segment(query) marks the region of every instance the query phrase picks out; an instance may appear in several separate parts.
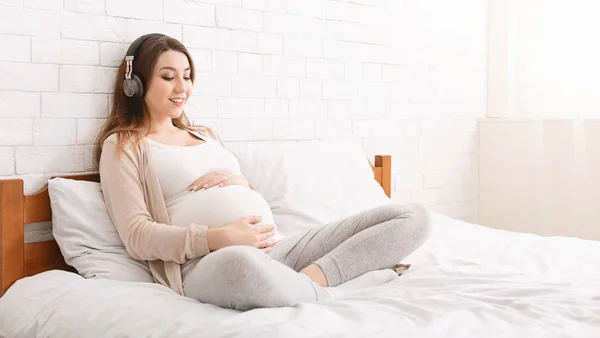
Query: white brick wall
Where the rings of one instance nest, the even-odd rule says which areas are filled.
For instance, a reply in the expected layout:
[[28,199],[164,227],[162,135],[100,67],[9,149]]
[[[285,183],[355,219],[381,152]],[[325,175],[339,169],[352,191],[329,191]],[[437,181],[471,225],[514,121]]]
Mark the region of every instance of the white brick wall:
[[35,119],[33,126],[33,144],[42,146],[51,145],[71,145],[76,143],[76,120],[58,119],[48,119],[42,118],[40,119]]
[[76,12],[94,14],[105,14],[105,0],[64,0],[64,10],[68,11],[72,11]]
[[130,42],[147,32],[162,32],[179,39],[189,48],[197,68],[197,84],[187,109],[189,116],[197,121],[214,125],[226,141],[292,141],[334,138],[350,134],[360,137],[368,154],[393,154],[393,199],[400,202],[416,201],[454,217],[472,220],[477,218],[477,119],[485,114],[486,60],[486,1],[460,0],[449,3],[442,0],[416,1],[352,0],[132,0],[0,0],[0,45],[11,47],[0,49],[0,177],[24,176],[29,191],[37,189],[50,174],[96,170],[92,160],[95,137],[111,106],[115,73]]
[[0,118],[9,117],[17,117],[21,118],[32,117],[38,117],[40,114],[40,109],[41,95],[38,93],[16,92],[4,91],[0,91]]
[[43,38],[31,37],[31,61],[35,63],[66,64],[89,65],[98,65],[100,56],[99,53],[99,45],[97,42],[66,40],[58,38]]
[[32,133],[33,123],[34,120],[29,118],[24,118],[20,119],[4,119],[0,120],[0,142],[3,146],[8,145],[31,145],[33,137]]
[[14,149],[11,147],[0,147],[0,175],[10,175],[14,173]]
[[5,46],[11,46],[11,48],[3,48],[3,52],[0,56],[0,61],[29,62],[31,58],[30,45],[30,37],[25,36],[7,35],[0,35],[0,45]]
[[46,93],[42,94],[41,105],[42,116],[47,117],[54,117],[71,118],[82,117],[86,118],[101,117],[106,117],[108,113],[108,98],[106,94],[75,93],[65,92],[57,92],[55,93]]

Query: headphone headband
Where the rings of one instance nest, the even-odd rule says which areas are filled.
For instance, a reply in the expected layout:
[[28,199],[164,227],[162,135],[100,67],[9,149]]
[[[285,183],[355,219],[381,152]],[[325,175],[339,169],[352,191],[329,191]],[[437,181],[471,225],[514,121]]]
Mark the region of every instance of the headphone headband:
[[128,49],[126,55],[126,59],[130,56],[132,61],[137,49],[146,39],[157,36],[164,36],[163,34],[157,33],[149,33],[151,34],[142,35],[132,42]]

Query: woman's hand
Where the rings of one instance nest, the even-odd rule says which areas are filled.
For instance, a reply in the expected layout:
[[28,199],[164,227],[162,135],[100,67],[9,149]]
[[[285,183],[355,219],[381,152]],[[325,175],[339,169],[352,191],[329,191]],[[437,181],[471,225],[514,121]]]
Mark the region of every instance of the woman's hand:
[[230,224],[222,228],[210,229],[214,235],[209,235],[208,241],[210,250],[213,251],[227,246],[240,245],[251,246],[260,249],[266,253],[270,251],[272,246],[277,242],[272,238],[275,234],[274,229],[274,225],[255,225],[262,219],[257,216],[251,216],[249,217],[242,217]]
[[207,174],[202,176],[192,184],[189,188],[190,191],[197,191],[201,189],[206,189],[215,186],[240,185],[250,187],[248,182],[243,175],[239,174],[235,174],[228,172],[211,172]]

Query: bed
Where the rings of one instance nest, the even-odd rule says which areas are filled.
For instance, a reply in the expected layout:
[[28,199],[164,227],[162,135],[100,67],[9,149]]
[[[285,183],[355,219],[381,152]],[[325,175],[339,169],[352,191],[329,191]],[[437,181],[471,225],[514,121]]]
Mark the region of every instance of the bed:
[[[0,181],[0,302],[0,337],[320,337],[600,337],[600,242],[572,238],[550,237],[496,230],[433,213],[435,224],[431,238],[405,260],[412,267],[395,280],[382,286],[357,291],[340,298],[290,307],[239,312],[220,308],[181,296],[158,284],[84,278],[66,263],[55,241],[24,244],[24,224],[52,220],[52,212],[47,188],[31,195],[24,195],[22,179]],[[391,194],[391,156],[376,156],[371,175],[387,196]],[[98,181],[97,173],[64,177],[73,180]]]

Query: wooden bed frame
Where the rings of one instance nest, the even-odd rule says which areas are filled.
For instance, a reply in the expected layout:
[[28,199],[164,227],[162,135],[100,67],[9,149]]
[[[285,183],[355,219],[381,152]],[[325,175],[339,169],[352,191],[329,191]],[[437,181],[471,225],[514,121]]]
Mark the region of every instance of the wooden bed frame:
[[[57,269],[76,272],[74,268],[66,264],[58,246],[55,240],[35,243],[24,243],[24,224],[52,221],[52,216],[47,185],[37,192],[30,195],[24,195],[24,185],[22,179],[9,179],[0,181],[0,297],[4,294],[9,287],[19,279],[47,271]],[[384,192],[391,198],[391,155],[376,155],[373,167],[374,177],[383,188]],[[100,176],[96,173],[86,174],[59,176],[65,178],[98,182]]]

